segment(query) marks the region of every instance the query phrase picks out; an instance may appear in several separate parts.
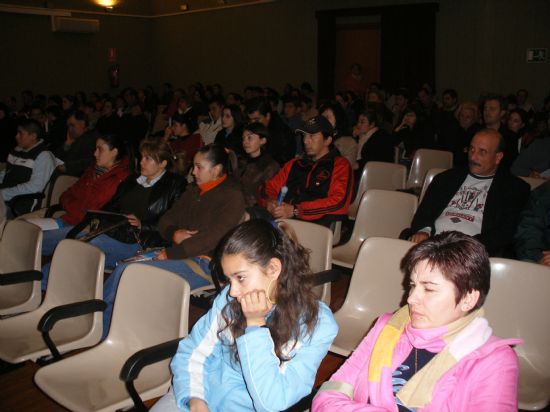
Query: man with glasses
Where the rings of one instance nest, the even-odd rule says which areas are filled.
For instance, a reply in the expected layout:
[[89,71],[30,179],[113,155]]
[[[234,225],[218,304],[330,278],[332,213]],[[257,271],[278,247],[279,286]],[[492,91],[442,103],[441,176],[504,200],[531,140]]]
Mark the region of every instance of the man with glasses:
[[446,231],[454,230],[473,236],[483,243],[491,256],[507,254],[511,249],[520,214],[529,196],[530,188],[528,184],[509,173],[506,169],[500,170],[499,166],[504,158],[504,142],[500,133],[493,129],[483,129],[474,135],[469,147],[468,160],[468,168],[457,168],[445,171],[435,177],[426,192],[425,196],[414,217],[411,225],[412,241],[418,243],[433,235]]

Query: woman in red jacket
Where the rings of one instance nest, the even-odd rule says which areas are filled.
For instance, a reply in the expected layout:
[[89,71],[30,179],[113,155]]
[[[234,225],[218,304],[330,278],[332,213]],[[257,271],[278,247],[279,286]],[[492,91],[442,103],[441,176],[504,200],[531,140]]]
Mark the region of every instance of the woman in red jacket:
[[121,138],[115,135],[103,135],[96,140],[95,162],[89,166],[79,180],[63,193],[60,198],[60,205],[65,214],[55,220],[59,229],[45,231],[43,239],[43,255],[51,255],[58,242],[63,239],[70,230],[84,218],[87,210],[101,209],[114,196],[120,183],[128,177],[130,173],[124,142]]

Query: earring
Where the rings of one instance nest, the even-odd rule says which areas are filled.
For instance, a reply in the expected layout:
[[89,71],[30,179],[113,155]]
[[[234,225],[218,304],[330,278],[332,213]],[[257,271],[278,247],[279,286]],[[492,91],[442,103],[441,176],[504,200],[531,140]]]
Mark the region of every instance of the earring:
[[267,289],[266,293],[266,297],[269,303],[273,305],[276,304],[276,299],[273,299],[273,301],[270,297],[271,293],[271,286],[274,280],[273,278],[272,278],[269,283]]

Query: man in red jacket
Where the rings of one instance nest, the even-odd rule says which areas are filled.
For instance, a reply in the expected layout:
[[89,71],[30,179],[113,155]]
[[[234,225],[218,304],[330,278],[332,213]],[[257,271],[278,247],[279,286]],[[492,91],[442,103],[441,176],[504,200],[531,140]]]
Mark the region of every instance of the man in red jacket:
[[264,207],[276,218],[294,218],[310,221],[328,226],[334,221],[342,219],[347,213],[352,196],[353,176],[349,162],[336,151],[332,149],[333,128],[323,116],[316,116],[307,121],[304,127],[295,131],[303,135],[305,156],[292,159],[285,164],[278,174],[266,182],[259,199],[259,205]]

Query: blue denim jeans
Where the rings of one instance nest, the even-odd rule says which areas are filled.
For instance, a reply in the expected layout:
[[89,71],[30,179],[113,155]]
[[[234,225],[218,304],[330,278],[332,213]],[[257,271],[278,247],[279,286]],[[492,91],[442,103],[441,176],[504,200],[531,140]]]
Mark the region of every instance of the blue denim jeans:
[[[133,256],[140,248],[137,243],[129,244],[119,241],[104,234],[102,234],[91,240],[88,243],[97,247],[105,253],[105,269],[114,269],[118,261]],[[50,266],[49,263],[42,268],[43,275],[42,284],[42,290],[46,289]],[[61,233],[56,233],[49,238],[49,241],[53,243],[57,236],[61,236]],[[65,228],[56,230],[44,232],[44,237],[47,233],[64,231]],[[58,242],[64,239],[64,235],[56,241]]]
[[57,245],[60,241],[64,239],[68,233],[73,227],[71,224],[66,226],[58,229],[43,231],[42,251],[42,255],[48,256],[52,256]]
[[[187,280],[191,290],[208,285],[210,282],[194,272],[183,260],[164,260],[162,261],[148,261],[139,263],[158,267],[170,271]],[[109,330],[116,293],[121,276],[128,264],[119,264],[116,268],[105,282],[103,291],[104,297],[104,301],[108,304],[103,316],[103,340],[107,335]],[[209,265],[209,260],[198,257],[193,257],[192,260],[197,263],[206,274],[210,274]]]

